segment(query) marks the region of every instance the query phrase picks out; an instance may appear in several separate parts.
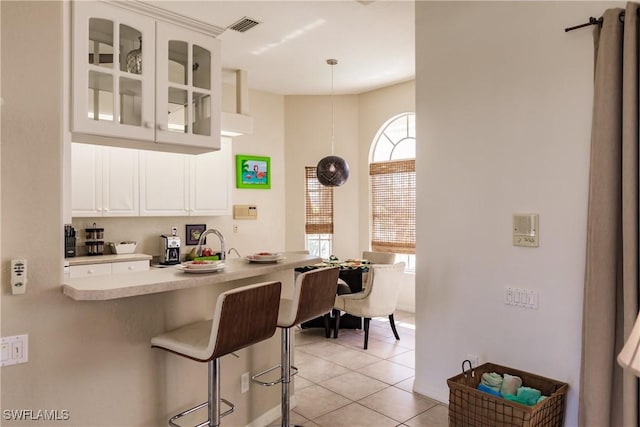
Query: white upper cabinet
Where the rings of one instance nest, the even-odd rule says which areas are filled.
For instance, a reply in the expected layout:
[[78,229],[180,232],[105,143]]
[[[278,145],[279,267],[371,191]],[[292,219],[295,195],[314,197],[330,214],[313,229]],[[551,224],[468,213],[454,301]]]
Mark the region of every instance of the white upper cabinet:
[[140,151],[140,216],[208,216],[231,215],[232,205],[232,154],[231,139],[223,138],[221,151],[193,155],[184,155],[176,153]]
[[156,104],[156,118],[158,125],[156,133],[156,140],[161,143],[182,144],[186,142],[191,146],[207,148],[211,145],[212,136],[216,135],[219,149],[220,121],[220,72],[213,72],[220,69],[220,49],[218,40],[160,21],[157,25],[157,44],[156,59],[158,66],[156,72],[157,83]]
[[74,141],[126,146],[151,150],[193,153],[218,150],[220,146],[220,125],[221,73],[219,40],[204,33],[164,22],[140,12],[126,9],[128,3],[115,4],[93,1],[73,1],[71,128]]
[[71,147],[71,155],[72,217],[121,216],[137,216],[139,212],[139,192],[138,151],[131,149],[73,143]]
[[232,199],[233,171],[231,139],[222,138],[220,151],[191,156],[190,179],[190,216],[205,216],[230,215],[232,211]]
[[176,153],[172,153],[145,151],[140,151],[140,216],[189,216],[189,156]]
[[72,91],[73,131],[93,135],[154,141],[155,41],[155,20],[110,5],[98,2],[73,2],[73,84]]

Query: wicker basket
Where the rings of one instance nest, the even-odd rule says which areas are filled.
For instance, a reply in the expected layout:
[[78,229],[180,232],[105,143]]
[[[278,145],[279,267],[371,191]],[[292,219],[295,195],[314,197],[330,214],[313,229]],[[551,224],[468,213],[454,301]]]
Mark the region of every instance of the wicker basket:
[[[486,363],[475,368],[473,377],[470,370],[453,377],[447,380],[450,390],[449,399],[449,426],[454,427],[551,427],[561,427],[564,421],[565,401],[568,384],[522,371],[490,363]],[[528,406],[511,401],[477,390],[482,374],[494,372],[503,375],[507,373],[521,378],[524,386],[530,387],[540,390],[543,396],[549,396],[541,402],[533,406]]]

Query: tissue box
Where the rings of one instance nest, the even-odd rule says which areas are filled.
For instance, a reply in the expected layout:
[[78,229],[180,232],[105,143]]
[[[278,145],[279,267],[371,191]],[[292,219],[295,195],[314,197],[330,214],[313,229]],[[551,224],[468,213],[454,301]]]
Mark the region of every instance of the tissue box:
[[126,242],[116,243],[110,242],[109,245],[110,247],[112,252],[116,254],[129,254],[134,253],[135,249],[137,245],[137,242]]

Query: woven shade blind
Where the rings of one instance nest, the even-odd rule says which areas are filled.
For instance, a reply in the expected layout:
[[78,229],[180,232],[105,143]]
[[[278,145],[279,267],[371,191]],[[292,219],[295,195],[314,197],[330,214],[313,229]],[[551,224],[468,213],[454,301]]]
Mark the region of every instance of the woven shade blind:
[[305,226],[305,234],[333,234],[333,188],[321,185],[316,176],[316,167],[305,167],[305,201],[306,205]]
[[372,215],[372,240],[371,245],[373,251],[411,254],[415,254],[415,201],[416,197],[415,159],[406,160],[370,163]]

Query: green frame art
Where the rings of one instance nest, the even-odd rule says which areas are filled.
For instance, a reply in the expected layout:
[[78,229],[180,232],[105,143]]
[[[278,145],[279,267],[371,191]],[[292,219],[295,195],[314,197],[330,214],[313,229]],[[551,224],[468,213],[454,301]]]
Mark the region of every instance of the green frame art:
[[236,155],[236,188],[243,189],[271,189],[271,174],[270,157],[249,155]]

